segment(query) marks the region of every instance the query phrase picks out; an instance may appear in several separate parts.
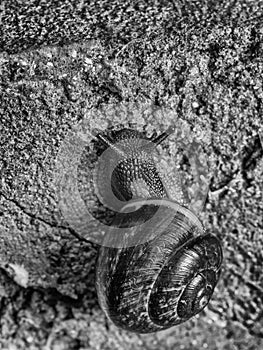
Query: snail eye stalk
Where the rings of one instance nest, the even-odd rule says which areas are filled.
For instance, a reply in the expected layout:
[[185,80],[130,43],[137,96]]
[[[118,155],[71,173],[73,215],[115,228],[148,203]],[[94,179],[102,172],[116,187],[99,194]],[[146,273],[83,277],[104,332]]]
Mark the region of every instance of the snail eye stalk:
[[165,132],[158,136],[153,138],[152,141],[153,142],[157,145],[158,145],[164,141],[166,139],[173,133],[174,133],[175,128],[172,126],[170,126]]

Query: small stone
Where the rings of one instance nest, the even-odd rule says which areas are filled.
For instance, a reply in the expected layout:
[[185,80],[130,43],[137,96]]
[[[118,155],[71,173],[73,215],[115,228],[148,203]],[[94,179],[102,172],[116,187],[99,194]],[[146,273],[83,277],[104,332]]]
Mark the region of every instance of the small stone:
[[75,50],[73,50],[71,54],[72,57],[75,58],[77,57],[77,51]]
[[85,61],[86,64],[90,65],[94,64],[93,63],[92,59],[88,58],[86,58]]

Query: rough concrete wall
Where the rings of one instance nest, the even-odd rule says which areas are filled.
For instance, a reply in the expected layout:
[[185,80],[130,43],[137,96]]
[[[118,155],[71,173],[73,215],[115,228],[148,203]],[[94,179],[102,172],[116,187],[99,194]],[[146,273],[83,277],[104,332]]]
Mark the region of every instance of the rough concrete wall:
[[[263,335],[262,306],[263,292],[262,269],[262,214],[263,210],[262,193],[263,152],[259,134],[262,121],[263,32],[261,19],[263,7],[260,1],[170,1],[149,3],[118,1],[54,1],[48,6],[45,1],[6,1],[1,2],[0,47],[0,90],[1,176],[0,193],[1,335],[0,346],[4,349],[148,349],[170,348],[195,349],[261,349]],[[69,226],[59,209],[58,198],[54,184],[57,157],[67,135],[83,119],[92,127],[99,125],[103,129],[121,122],[126,127],[131,120],[125,110],[127,103],[136,103],[139,109],[148,104],[172,108],[176,116],[184,120],[205,149],[212,175],[208,196],[202,218],[206,227],[221,238],[224,248],[224,264],[221,278],[212,301],[204,312],[192,320],[173,329],[153,335],[140,336],[118,330],[106,320],[97,303],[94,282],[96,247],[88,242]],[[134,119],[140,128],[145,124],[149,130],[163,130],[174,121],[173,116],[151,120],[150,114],[142,115],[138,112]],[[122,117],[111,114],[111,107],[124,104]],[[94,115],[90,112],[92,108],[103,110],[94,124]]]

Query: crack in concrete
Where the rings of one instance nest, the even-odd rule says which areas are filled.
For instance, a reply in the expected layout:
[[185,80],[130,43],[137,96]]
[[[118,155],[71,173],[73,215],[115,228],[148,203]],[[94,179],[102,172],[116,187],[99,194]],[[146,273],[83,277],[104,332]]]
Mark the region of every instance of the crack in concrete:
[[82,241],[88,243],[92,246],[96,246],[95,245],[94,243],[79,235],[75,230],[68,226],[62,225],[58,225],[55,223],[50,222],[47,220],[43,218],[38,216],[31,213],[16,200],[8,198],[4,193],[0,192],[0,197],[2,196],[5,200],[13,204],[19,209],[26,215],[35,220],[39,221],[44,224],[48,225],[49,227],[54,228],[66,230],[68,230],[73,236]]

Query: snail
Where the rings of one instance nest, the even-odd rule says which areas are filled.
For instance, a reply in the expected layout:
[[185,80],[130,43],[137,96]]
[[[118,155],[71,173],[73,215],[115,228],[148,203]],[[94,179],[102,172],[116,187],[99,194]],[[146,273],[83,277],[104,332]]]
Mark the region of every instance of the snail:
[[[149,333],[163,330],[182,323],[202,311],[209,301],[219,279],[222,260],[222,250],[220,242],[217,237],[206,232],[201,222],[189,206],[179,185],[177,173],[173,178],[166,176],[166,171],[155,161],[154,154],[157,145],[161,143],[174,131],[171,127],[161,135],[147,138],[145,134],[132,129],[122,129],[115,133],[113,137],[98,135],[98,139],[104,143],[113,156],[112,166],[110,157],[96,170],[95,185],[97,194],[101,202],[111,207],[110,191],[117,199],[116,214],[105,235],[104,244],[100,247],[96,271],[96,288],[100,305],[107,316],[116,326],[132,332]],[[110,189],[105,185],[107,177],[109,179]],[[112,168],[107,171],[107,166]]]

